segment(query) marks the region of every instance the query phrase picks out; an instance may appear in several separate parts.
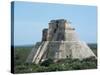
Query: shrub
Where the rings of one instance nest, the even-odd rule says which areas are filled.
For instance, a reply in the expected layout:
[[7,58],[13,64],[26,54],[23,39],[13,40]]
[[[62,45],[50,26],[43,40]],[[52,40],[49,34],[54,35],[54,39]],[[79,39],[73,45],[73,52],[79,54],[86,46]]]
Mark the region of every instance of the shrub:
[[53,64],[53,60],[52,59],[48,59],[44,61],[39,65],[43,66],[47,66],[46,67],[50,65],[51,64]]

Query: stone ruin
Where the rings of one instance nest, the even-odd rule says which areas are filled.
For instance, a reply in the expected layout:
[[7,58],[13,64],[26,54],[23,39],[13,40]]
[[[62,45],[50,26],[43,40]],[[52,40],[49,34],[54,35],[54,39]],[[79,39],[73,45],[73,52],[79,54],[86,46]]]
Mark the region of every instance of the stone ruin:
[[34,48],[33,48],[26,61],[26,62],[31,63],[35,63],[37,64],[44,61],[45,60],[50,59],[54,59],[52,60],[56,61],[60,59],[70,58],[75,59],[79,59],[81,60],[85,58],[92,57],[90,56],[96,57],[95,55],[85,42],[79,40],[79,39],[75,31],[75,28],[71,27],[70,23],[64,19],[59,19],[57,20],[51,20],[49,24],[49,28],[47,29],[43,29],[42,37],[42,41],[41,42],[36,44]]

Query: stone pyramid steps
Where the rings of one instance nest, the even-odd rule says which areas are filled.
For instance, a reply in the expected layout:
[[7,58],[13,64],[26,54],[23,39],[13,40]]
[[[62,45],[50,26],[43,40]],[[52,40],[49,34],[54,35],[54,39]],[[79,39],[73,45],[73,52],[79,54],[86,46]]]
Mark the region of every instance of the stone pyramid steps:
[[54,59],[52,60],[56,61],[60,59],[70,58],[74,59],[78,59],[82,60],[82,59],[91,57],[92,56],[96,58],[95,54],[92,51],[85,42],[81,41],[80,40],[77,35],[75,31],[75,28],[71,27],[66,20],[62,19],[57,19],[59,20],[51,20],[49,24],[49,28],[47,30],[47,28],[43,30],[43,35],[41,45],[34,49],[32,51],[27,59],[27,62],[31,62],[31,63],[33,62],[37,64],[43,61],[43,60],[50,59]]

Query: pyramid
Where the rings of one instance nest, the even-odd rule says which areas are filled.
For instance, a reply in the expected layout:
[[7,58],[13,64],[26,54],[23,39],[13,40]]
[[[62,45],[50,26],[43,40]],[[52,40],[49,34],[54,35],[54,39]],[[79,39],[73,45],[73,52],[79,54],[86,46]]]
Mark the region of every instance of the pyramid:
[[78,59],[83,60],[81,59],[92,57],[96,57],[94,53],[92,51],[84,41],[80,41],[75,31],[75,28],[71,27],[70,23],[67,20],[63,19],[59,19],[55,20],[51,20],[49,23],[49,27],[50,28],[46,29],[47,28],[43,29],[42,36],[42,41],[39,43],[37,43],[30,53],[27,59],[26,58],[26,62],[31,63],[35,63],[37,64],[44,61],[48,59],[54,59],[52,60],[56,61],[60,59],[70,58],[74,59]]

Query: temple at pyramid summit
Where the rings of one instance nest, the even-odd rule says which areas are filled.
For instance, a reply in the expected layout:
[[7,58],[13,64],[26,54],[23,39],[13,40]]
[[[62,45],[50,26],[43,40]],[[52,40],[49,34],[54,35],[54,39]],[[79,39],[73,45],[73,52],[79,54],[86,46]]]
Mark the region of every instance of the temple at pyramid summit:
[[34,63],[38,64],[48,59],[53,59],[55,61],[62,59],[69,58],[75,59],[79,59],[81,60],[85,58],[93,57],[97,57],[95,55],[85,42],[80,40],[77,35],[75,31],[75,27],[74,29],[69,22],[67,20],[63,19],[58,19],[56,20],[51,20],[48,24],[49,26],[47,30],[47,28],[43,29],[42,34],[42,38],[41,42],[36,43],[35,47],[32,50],[26,60],[26,62],[30,63]]

